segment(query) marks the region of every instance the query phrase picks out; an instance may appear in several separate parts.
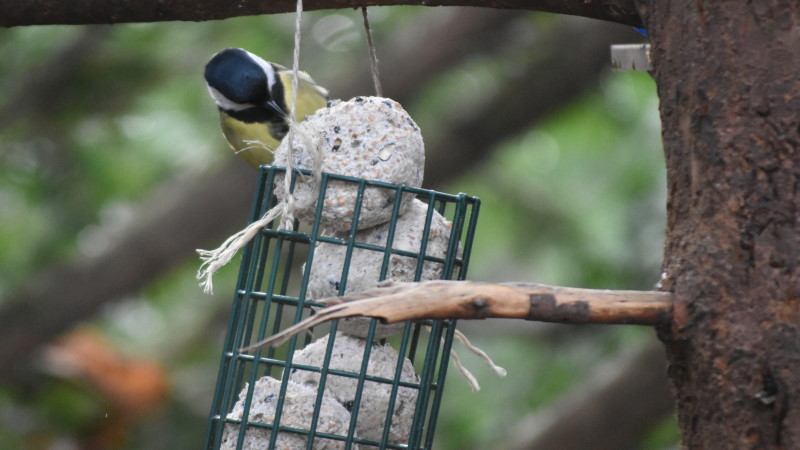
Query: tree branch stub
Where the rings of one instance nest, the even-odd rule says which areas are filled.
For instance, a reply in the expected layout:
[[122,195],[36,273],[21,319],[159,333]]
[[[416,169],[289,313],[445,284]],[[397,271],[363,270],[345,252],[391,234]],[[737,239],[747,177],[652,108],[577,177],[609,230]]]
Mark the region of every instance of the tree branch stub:
[[277,346],[296,334],[330,320],[359,316],[375,317],[389,323],[420,319],[468,319],[509,318],[573,324],[618,324],[659,325],[671,321],[672,294],[667,292],[644,291],[597,290],[550,286],[533,283],[514,283],[498,284],[463,281],[427,281],[418,283],[389,283],[377,288],[359,293],[319,300],[325,307],[313,316],[243,350],[250,350],[267,345]]

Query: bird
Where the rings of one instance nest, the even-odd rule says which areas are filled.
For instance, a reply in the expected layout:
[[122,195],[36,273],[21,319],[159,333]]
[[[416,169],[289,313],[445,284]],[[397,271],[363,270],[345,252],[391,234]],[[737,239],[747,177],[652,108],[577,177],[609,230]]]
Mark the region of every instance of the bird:
[[[256,55],[240,48],[226,48],[213,55],[205,67],[204,76],[208,90],[219,111],[220,124],[224,136],[234,153],[255,167],[272,162],[274,151],[288,132],[292,114],[291,110],[293,71],[275,63],[268,62]],[[296,106],[296,121],[302,121],[307,116],[328,105],[328,91],[319,85],[305,72],[299,72]]]

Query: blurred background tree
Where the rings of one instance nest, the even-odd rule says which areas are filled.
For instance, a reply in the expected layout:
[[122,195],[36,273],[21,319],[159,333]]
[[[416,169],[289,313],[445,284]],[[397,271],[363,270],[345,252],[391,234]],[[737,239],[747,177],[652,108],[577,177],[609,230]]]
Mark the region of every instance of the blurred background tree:
[[[204,296],[194,277],[199,262],[193,249],[213,247],[246,223],[257,172],[229,154],[202,78],[202,67],[213,53],[225,47],[242,47],[271,61],[290,65],[295,20],[290,14],[197,23],[25,27],[0,30],[0,217],[0,355],[6,363],[0,370],[0,448],[199,448],[203,441],[237,267],[233,263],[217,276],[215,296]],[[650,289],[659,281],[664,229],[665,180],[655,85],[645,72],[610,72],[608,45],[644,39],[625,26],[550,14],[473,9],[384,7],[370,9],[386,95],[402,103],[422,129],[428,156],[424,187],[476,195],[483,201],[469,278],[484,281],[528,281],[593,288]],[[463,330],[510,372],[499,380],[475,359],[462,354],[484,388],[475,394],[452,371],[439,421],[437,448],[666,448],[678,441],[661,353],[652,330],[623,327],[578,327],[516,322],[485,321],[462,323]],[[359,11],[306,12],[300,65],[338,99],[373,93]]]

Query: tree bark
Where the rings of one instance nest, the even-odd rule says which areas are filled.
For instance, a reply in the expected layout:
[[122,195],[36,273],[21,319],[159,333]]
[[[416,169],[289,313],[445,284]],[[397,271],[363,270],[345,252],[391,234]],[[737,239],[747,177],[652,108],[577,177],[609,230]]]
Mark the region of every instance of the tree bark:
[[800,448],[800,192],[800,129],[797,122],[800,115],[800,8],[795,0],[764,0],[756,2],[697,2],[685,0],[642,1],[640,7],[653,43],[651,54],[658,91],[668,174],[668,233],[665,249],[663,289],[674,291],[676,302],[672,326],[661,330],[670,363],[669,375],[674,386],[685,448]]
[[[251,15],[282,13],[295,11],[296,0],[247,1],[213,0],[141,0],[126,2],[109,2],[105,0],[42,0],[34,1],[0,0],[0,26],[40,25],[51,24],[101,24],[135,22],[151,22],[176,20],[191,21],[201,21]],[[508,9],[525,9],[581,16],[637,26],[640,22],[633,0],[593,0],[575,1],[553,0],[382,0],[304,0],[304,10],[354,8],[364,6],[413,5],[438,6],[477,6]]]

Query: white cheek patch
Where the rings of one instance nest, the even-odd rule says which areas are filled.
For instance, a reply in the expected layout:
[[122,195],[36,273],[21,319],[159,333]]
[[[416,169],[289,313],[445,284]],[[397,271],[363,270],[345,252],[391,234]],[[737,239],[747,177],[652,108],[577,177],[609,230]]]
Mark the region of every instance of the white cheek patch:
[[207,84],[208,90],[211,96],[214,100],[217,106],[225,110],[241,111],[256,106],[248,103],[244,104],[236,103],[232,101],[227,98],[221,93],[216,89]]

